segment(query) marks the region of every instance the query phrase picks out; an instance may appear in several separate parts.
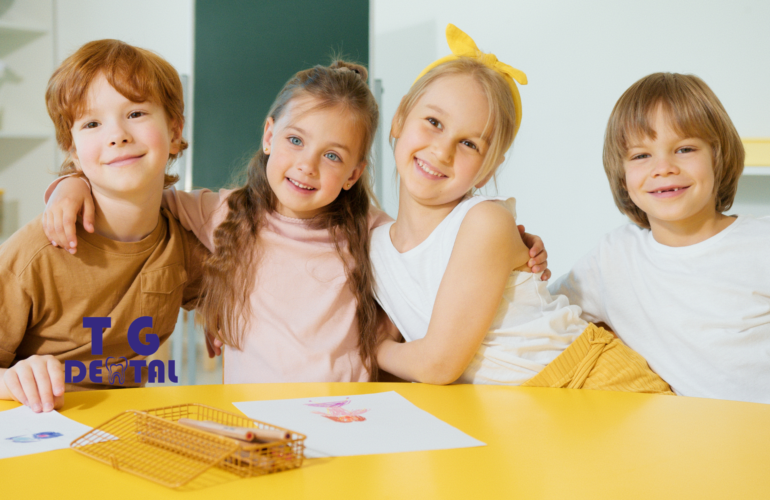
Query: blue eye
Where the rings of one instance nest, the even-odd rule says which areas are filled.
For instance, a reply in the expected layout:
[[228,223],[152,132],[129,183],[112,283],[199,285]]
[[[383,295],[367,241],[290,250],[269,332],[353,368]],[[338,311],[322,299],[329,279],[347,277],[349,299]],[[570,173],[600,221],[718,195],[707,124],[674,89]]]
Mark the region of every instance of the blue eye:
[[291,144],[296,146],[300,146],[302,145],[302,141],[298,137],[292,136],[291,135],[288,139]]
[[341,161],[341,159],[337,154],[330,152],[331,153],[326,153],[325,157],[326,156],[329,159],[336,162]]

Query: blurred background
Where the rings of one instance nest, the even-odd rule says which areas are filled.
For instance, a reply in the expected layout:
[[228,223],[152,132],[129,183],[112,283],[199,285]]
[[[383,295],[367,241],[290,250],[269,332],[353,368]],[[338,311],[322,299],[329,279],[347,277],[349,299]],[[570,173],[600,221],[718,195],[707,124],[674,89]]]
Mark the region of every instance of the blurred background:
[[[562,275],[607,232],[627,221],[615,206],[600,162],[604,130],[611,108],[625,89],[641,77],[658,70],[695,74],[704,79],[721,100],[747,145],[749,156],[732,213],[770,216],[770,2],[757,0],[706,3],[693,0],[604,1],[565,1],[478,0],[472,4],[455,0],[261,0],[0,0],[0,242],[43,211],[42,195],[62,160],[44,104],[45,86],[55,66],[87,41],[113,37],[156,52],[173,64],[182,77],[186,95],[186,136],[192,146],[174,167],[180,175],[179,189],[206,187],[214,189],[228,185],[258,147],[265,113],[285,81],[295,72],[316,64],[328,64],[334,53],[369,66],[372,89],[381,104],[382,125],[376,147],[376,190],[385,210],[396,217],[397,193],[394,164],[387,138],[393,112],[418,73],[430,62],[449,53],[443,33],[451,21],[471,36],[482,50],[495,53],[499,59],[528,73],[529,84],[521,88],[524,112],[521,131],[495,183],[486,193],[517,197],[519,222],[545,240],[554,276]],[[191,314],[183,313],[175,333],[157,356],[182,360],[181,383],[218,383],[221,379],[221,360],[208,361],[200,332],[195,331]]]

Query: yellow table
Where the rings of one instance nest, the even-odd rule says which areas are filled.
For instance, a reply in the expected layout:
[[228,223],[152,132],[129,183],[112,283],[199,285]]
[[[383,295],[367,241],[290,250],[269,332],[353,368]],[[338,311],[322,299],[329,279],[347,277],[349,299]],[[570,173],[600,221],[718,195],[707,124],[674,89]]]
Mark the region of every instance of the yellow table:
[[[307,460],[301,469],[248,479],[236,479],[223,473],[208,473],[181,490],[172,490],[108,466],[68,449],[16,458],[0,460],[1,498],[78,498],[223,498],[237,500],[244,498],[360,498],[431,499],[472,498],[659,499],[678,498],[717,499],[770,499],[770,405],[675,397],[593,391],[482,386],[431,386],[419,384],[323,384],[268,384],[166,387],[67,394],[63,415],[93,427],[122,411],[196,402],[238,413],[232,402],[240,401],[363,394],[394,390],[419,407],[485,443],[486,447]],[[14,403],[0,402],[0,411],[18,406]]]

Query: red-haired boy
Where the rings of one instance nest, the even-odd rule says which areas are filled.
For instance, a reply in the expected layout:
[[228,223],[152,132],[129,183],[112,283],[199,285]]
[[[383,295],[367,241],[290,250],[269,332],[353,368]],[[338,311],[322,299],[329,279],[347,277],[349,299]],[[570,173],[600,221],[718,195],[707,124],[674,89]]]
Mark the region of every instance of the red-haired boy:
[[[72,174],[86,177],[91,185],[95,205],[93,235],[78,226],[79,251],[64,252],[52,246],[45,236],[41,216],[24,226],[0,247],[0,383],[0,399],[14,399],[38,411],[49,411],[62,403],[65,390],[110,388],[106,369],[94,380],[89,373],[81,383],[65,384],[64,361],[77,361],[88,367],[94,361],[105,369],[109,358],[126,360],[123,387],[143,385],[148,373],[135,374],[136,361],[145,357],[133,350],[126,335],[132,322],[140,316],[153,317],[152,332],[162,344],[173,331],[180,306],[197,298],[200,269],[198,240],[160,207],[163,190],[178,179],[165,171],[187,146],[182,136],[184,107],[181,82],[173,67],[157,55],[113,39],[89,42],[62,63],[50,79],[46,95],[47,108],[56,128],[57,143],[67,155],[59,175]],[[100,346],[92,345],[91,329],[85,327],[84,317],[110,317],[112,326],[104,331]]]

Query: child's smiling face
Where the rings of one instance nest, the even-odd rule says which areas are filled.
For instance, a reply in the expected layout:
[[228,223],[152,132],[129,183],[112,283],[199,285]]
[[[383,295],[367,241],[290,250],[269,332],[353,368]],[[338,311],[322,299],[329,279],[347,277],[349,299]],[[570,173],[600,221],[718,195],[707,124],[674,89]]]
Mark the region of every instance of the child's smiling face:
[[420,203],[428,205],[444,205],[458,201],[475,185],[479,188],[486,180],[477,179],[489,146],[483,135],[488,124],[489,106],[483,90],[473,77],[466,75],[447,75],[430,84],[408,115],[401,130],[396,130],[396,118],[394,122],[393,137],[397,139],[395,150],[396,165],[401,179],[402,197],[406,194]]
[[175,126],[170,123],[162,106],[150,102],[136,103],[126,98],[111,86],[103,75],[99,75],[89,86],[85,110],[73,124],[71,131],[73,140],[72,157],[91,183],[94,192],[122,198],[128,195],[146,195],[149,189],[163,190],[165,169],[171,154],[179,153],[181,136],[181,125]]
[[276,210],[280,214],[294,218],[307,219],[318,215],[339,196],[341,190],[351,188],[363,173],[366,163],[361,161],[362,136],[350,111],[341,106],[317,108],[318,101],[311,97],[297,97],[290,102],[278,120],[268,118],[263,137],[263,146],[269,153],[267,168],[268,181],[278,200]]
[[672,128],[664,112],[658,107],[651,125],[657,134],[655,140],[648,137],[638,138],[630,143],[624,162],[626,187],[631,199],[647,215],[652,231],[665,226],[672,230],[696,228],[717,218],[715,203],[715,180],[712,148],[704,140],[697,138],[683,138]]

